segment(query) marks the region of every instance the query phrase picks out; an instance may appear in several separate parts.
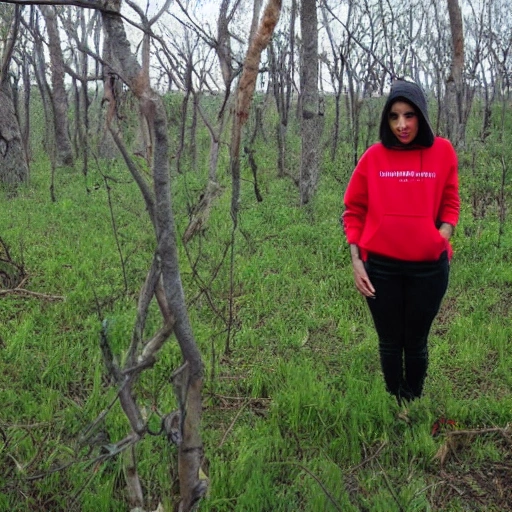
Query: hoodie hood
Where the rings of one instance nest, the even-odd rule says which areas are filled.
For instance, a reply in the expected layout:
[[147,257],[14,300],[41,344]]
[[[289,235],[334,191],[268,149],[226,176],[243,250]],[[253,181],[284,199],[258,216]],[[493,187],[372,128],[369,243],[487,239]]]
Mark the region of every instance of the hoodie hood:
[[[435,135],[428,117],[427,101],[422,90],[417,84],[403,80],[395,80],[392,85],[391,90],[382,113],[379,133],[381,142],[385,147],[395,149],[408,149],[427,148],[433,146]],[[405,145],[398,140],[391,131],[388,120],[388,115],[392,105],[397,101],[405,101],[414,106],[419,118],[418,134],[412,143]]]

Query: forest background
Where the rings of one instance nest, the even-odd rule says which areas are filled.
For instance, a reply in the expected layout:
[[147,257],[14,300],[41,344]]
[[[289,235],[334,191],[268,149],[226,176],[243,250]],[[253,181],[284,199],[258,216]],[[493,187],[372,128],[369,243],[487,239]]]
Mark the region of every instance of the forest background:
[[[512,287],[510,202],[512,149],[511,74],[512,23],[509,0],[442,2],[427,1],[295,2],[232,0],[142,5],[114,2],[77,1],[0,4],[2,35],[2,67],[0,71],[0,319],[0,510],[18,511],[208,510],[213,511],[467,511],[512,511],[512,348]],[[411,77],[425,88],[436,132],[451,139],[459,154],[462,216],[455,234],[450,287],[431,334],[429,375],[424,398],[412,404],[406,422],[383,387],[371,318],[353,285],[349,254],[339,225],[343,192],[359,155],[377,139],[379,116],[392,77]]]

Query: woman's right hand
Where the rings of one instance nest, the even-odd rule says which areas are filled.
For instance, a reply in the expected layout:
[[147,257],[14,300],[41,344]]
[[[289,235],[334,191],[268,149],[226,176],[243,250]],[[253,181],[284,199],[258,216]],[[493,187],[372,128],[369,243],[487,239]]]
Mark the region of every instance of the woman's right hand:
[[369,278],[365,268],[364,263],[359,257],[353,257],[352,260],[354,275],[355,284],[358,291],[364,296],[370,298],[375,298],[375,290]]

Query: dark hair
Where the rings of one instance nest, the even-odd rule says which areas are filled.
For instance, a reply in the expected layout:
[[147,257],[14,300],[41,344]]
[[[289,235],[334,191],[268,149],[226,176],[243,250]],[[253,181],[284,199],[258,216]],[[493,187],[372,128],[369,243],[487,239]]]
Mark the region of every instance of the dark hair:
[[[393,84],[382,113],[379,133],[381,141],[386,148],[414,149],[418,147],[423,147],[427,148],[433,145],[435,136],[428,117],[427,101],[422,90],[417,84],[403,80],[396,80]],[[419,123],[417,136],[412,143],[405,145],[399,141],[390,129],[388,117],[392,105],[398,101],[405,101],[413,107],[418,116]]]

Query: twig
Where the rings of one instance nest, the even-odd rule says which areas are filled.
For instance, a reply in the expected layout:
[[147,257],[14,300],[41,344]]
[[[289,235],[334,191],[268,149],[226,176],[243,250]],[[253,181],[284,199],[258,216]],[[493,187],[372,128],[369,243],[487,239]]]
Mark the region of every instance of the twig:
[[133,432],[115,444],[108,446],[108,451],[88,460],[73,460],[62,465],[48,470],[48,471],[25,477],[24,478],[25,481],[33,481],[43,479],[50,475],[64,470],[74,465],[84,463],[88,466],[95,464],[99,464],[118,455],[129,447],[135,444],[140,440],[140,436],[137,433]]
[[448,483],[448,486],[455,490],[460,496],[464,496],[465,493],[454,485],[450,483]]
[[511,428],[508,426],[504,428],[500,427],[494,427],[481,429],[461,430],[457,430],[446,432],[446,436],[476,435],[480,435],[490,433],[500,433],[505,435],[509,435]]
[[410,501],[409,500],[409,504],[418,496],[424,493],[430,489],[447,483],[446,480],[439,480],[441,481],[434,482],[419,490],[415,492]]
[[157,254],[154,254],[151,266],[144,283],[139,293],[136,319],[132,334],[131,343],[128,352],[128,356],[126,362],[127,365],[132,365],[136,359],[136,355],[140,344],[142,342],[149,306],[155,293],[160,275],[159,259]]
[[64,470],[72,466],[81,462],[77,460],[73,460],[60,466],[48,470],[48,471],[25,477],[24,480],[28,482],[39,480],[43,479],[50,475]]
[[319,478],[313,472],[303,465],[297,462],[293,461],[285,461],[281,462],[276,462],[271,464],[287,464],[294,465],[298,467],[304,471],[316,481],[333,505],[336,511],[342,512],[342,508],[340,506]]
[[123,276],[124,288],[124,293],[127,294],[128,290],[128,282],[126,268],[126,259],[123,253],[120,240],[119,239],[119,234],[115,215],[113,205],[110,185],[109,185],[107,176],[101,172],[99,165],[98,164],[98,169],[104,181],[107,198],[113,234],[119,256]]
[[447,432],[446,433],[447,438],[450,437],[470,436],[497,433],[501,434],[507,443],[512,446],[512,440],[510,436],[512,429],[510,424],[505,427],[493,427],[480,429],[462,430],[458,430]]
[[349,469],[347,473],[352,473],[356,471],[374,459],[378,456],[385,446],[387,446],[388,442],[387,440],[384,440],[375,453],[368,457],[360,463],[354,467]]
[[248,404],[248,402],[246,402],[242,404],[242,405],[237,412],[237,413],[229,426],[224,434],[222,439],[218,447],[219,448],[221,448],[225,442],[229,433],[230,433],[239,417]]
[[405,512],[405,510],[400,501],[390,482],[387,474],[384,470],[384,469],[378,460],[377,459],[377,463],[381,471],[387,487],[398,507],[401,512]]
[[18,295],[28,297],[32,297],[39,298],[44,300],[53,301],[61,301],[65,300],[65,296],[54,295],[50,295],[42,293],[32,291],[17,287],[15,288],[3,290],[0,290],[0,296],[14,295]]
[[231,396],[223,395],[215,393],[211,393],[210,396],[213,397],[224,400],[229,401],[242,401],[246,400],[248,402],[246,403],[255,402],[266,401],[270,402],[272,400],[269,398],[261,397],[253,398],[249,398],[242,396]]
[[49,421],[27,424],[11,424],[1,421],[0,422],[0,429],[11,429],[16,428],[29,430],[30,429],[34,429],[44,427],[51,426],[55,423]]

